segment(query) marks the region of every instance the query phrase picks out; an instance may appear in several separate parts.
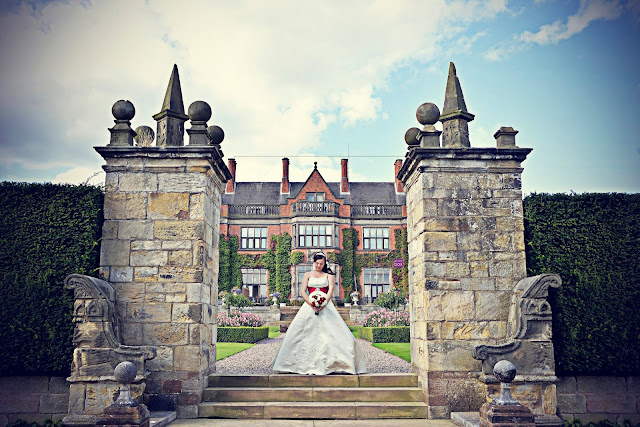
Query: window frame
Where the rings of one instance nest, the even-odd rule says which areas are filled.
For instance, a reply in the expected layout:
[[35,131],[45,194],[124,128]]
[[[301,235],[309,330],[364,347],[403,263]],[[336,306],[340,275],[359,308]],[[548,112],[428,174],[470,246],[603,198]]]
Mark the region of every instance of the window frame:
[[[372,251],[377,251],[390,250],[390,227],[378,227],[362,226],[362,246],[363,250]],[[372,231],[374,235],[372,237]]]
[[[268,244],[268,227],[264,226],[242,226],[240,230],[239,243],[239,250],[268,250],[267,242]],[[260,236],[255,236],[256,233],[255,230],[260,230]],[[256,241],[259,245],[259,247],[255,247]]]
[[[298,248],[333,248],[335,244],[335,232],[336,226],[335,224],[319,223],[306,223],[304,224],[297,224],[297,231],[296,242]],[[308,229],[312,232],[310,234],[306,233]],[[324,230],[322,234],[320,233],[320,229]]]

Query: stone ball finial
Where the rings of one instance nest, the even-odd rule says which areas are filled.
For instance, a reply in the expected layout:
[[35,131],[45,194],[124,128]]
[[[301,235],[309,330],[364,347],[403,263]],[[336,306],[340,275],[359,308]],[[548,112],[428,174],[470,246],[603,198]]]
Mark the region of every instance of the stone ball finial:
[[506,360],[501,360],[495,364],[493,370],[494,374],[500,382],[506,383],[510,383],[515,378],[516,374],[516,369],[515,365],[511,362]]
[[404,137],[406,144],[410,146],[415,146],[419,145],[420,141],[417,138],[420,133],[420,129],[414,127],[407,130]]
[[437,105],[428,102],[419,106],[416,112],[416,117],[419,123],[423,125],[433,125],[439,120],[440,116],[440,111]]
[[121,384],[129,384],[133,383],[136,377],[137,373],[137,368],[132,362],[126,361],[118,364],[114,370],[114,376],[117,382]]
[[206,132],[211,144],[219,145],[224,139],[225,134],[224,133],[223,129],[218,126],[214,125],[208,127]]
[[189,106],[188,111],[188,116],[191,121],[200,121],[205,122],[209,120],[212,116],[212,112],[211,108],[207,102],[201,101],[195,101]]
[[143,125],[136,128],[135,131],[137,135],[134,138],[135,142],[138,147],[150,147],[155,139],[155,133],[151,127]]
[[124,120],[128,121],[132,119],[135,114],[135,110],[134,106],[130,101],[126,100],[120,100],[116,101],[112,107],[112,114],[116,120]]

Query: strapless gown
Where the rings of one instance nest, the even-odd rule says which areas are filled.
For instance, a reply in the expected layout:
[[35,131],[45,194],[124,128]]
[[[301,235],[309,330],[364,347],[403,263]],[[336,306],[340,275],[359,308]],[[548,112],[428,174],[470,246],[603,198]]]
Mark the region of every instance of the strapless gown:
[[[366,372],[365,359],[354,336],[339,314],[331,300],[327,305],[318,315],[314,315],[314,310],[306,303],[302,306],[288,328],[281,345],[274,359],[273,370],[277,372],[297,373],[311,375],[325,375],[331,373],[339,373],[358,374]],[[325,293],[328,288],[328,280],[325,276],[321,278],[309,278],[308,288],[322,288]]]

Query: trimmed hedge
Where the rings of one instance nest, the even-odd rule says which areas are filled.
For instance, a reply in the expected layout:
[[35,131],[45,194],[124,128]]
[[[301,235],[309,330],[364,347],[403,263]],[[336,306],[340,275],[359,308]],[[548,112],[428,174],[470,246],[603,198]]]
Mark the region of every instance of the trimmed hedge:
[[394,342],[403,343],[410,343],[410,327],[406,326],[388,327],[363,327],[365,326],[359,328],[358,335],[359,338],[375,343],[390,343]]
[[640,375],[640,276],[640,194],[598,194],[533,194],[524,199],[525,237],[528,275],[555,273],[561,276],[563,283],[559,289],[551,289],[549,299],[553,314],[553,338],[557,375]]
[[263,339],[268,338],[269,330],[268,326],[256,327],[224,327],[218,326],[217,331],[217,342],[227,342],[250,343],[254,343]]
[[0,187],[0,295],[0,375],[69,375],[73,349],[72,340],[74,325],[72,321],[73,293],[63,288],[63,281],[67,275],[73,273],[96,275],[99,264],[99,241],[103,219],[103,192],[99,187],[82,185],[81,186],[1,182]]

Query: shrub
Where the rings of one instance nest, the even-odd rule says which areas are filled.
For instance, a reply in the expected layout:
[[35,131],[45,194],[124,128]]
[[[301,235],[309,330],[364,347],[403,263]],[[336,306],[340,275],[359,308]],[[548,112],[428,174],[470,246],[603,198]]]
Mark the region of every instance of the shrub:
[[219,313],[216,318],[217,325],[219,326],[238,327],[242,326],[251,327],[258,327],[264,324],[263,320],[256,314],[231,310],[228,315],[226,312]]
[[525,238],[528,276],[553,272],[561,276],[563,283],[559,289],[550,289],[549,298],[553,315],[553,338],[557,375],[640,375],[640,311],[638,305],[640,296],[640,194],[554,194],[532,194],[524,200]]
[[2,320],[0,326],[0,375],[69,375],[72,359],[73,347],[72,340],[74,328],[72,317],[74,300],[73,293],[63,288],[65,276],[74,273],[96,276],[99,263],[99,241],[103,219],[103,193],[100,187],[45,184],[35,184],[2,182],[0,186],[0,295],[0,311]]
[[381,293],[375,298],[374,304],[389,310],[395,310],[401,305],[406,305],[407,301],[407,293],[400,289],[391,289],[390,291]]
[[391,342],[410,343],[410,328],[407,326],[394,326],[392,327],[362,327],[360,328],[358,337],[372,342],[373,343],[389,343]]
[[232,292],[226,296],[225,301],[225,305],[228,307],[237,307],[239,308],[251,306],[251,302],[249,298],[242,294],[239,294]]
[[403,326],[409,326],[409,312],[402,312],[390,311],[383,308],[379,310],[372,312],[365,316],[361,324],[366,327],[380,327]]
[[217,329],[217,341],[220,342],[254,343],[263,339],[268,338],[269,330],[268,326],[254,327],[223,327],[219,326]]

